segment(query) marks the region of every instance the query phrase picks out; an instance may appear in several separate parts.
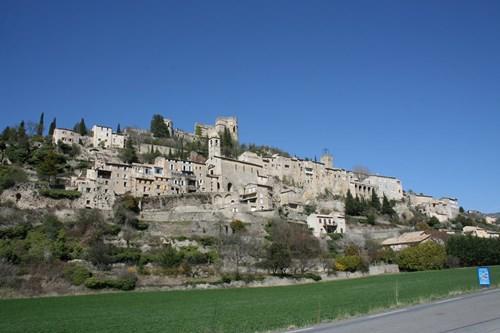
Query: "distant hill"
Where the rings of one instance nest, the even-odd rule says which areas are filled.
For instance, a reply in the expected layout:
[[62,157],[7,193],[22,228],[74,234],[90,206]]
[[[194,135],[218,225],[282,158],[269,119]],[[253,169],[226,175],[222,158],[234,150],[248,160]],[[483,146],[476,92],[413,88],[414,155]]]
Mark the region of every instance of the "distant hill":
[[500,211],[499,213],[494,213],[488,214],[486,215],[492,217],[496,218],[500,218]]

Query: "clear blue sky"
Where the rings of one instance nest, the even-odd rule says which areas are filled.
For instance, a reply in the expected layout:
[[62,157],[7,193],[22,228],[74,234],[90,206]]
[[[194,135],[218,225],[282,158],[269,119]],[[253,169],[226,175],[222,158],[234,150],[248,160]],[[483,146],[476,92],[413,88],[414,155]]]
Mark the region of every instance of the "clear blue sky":
[[42,111],[48,120],[57,116],[58,126],[71,127],[82,115],[88,124],[129,125],[148,127],[152,113],[159,113],[173,119],[176,127],[192,130],[194,121],[212,122],[217,115],[236,115],[240,122],[241,141],[278,146],[299,156],[319,157],[324,147],[334,153],[336,166],[346,168],[362,164],[377,173],[399,177],[405,188],[437,196],[446,195],[458,197],[465,208],[491,212],[500,210],[500,1],[240,1],[48,1],[0,0],[0,126],[4,127],[25,120],[37,120]]

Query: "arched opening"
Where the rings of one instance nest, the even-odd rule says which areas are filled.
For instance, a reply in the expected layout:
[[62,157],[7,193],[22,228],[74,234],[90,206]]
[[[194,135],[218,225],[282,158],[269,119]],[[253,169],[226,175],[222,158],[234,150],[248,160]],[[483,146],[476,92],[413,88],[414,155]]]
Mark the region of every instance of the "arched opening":
[[220,188],[220,184],[221,183],[217,182],[217,189],[219,192]]
[[233,190],[233,186],[232,183],[228,183],[227,186],[227,191],[230,192]]

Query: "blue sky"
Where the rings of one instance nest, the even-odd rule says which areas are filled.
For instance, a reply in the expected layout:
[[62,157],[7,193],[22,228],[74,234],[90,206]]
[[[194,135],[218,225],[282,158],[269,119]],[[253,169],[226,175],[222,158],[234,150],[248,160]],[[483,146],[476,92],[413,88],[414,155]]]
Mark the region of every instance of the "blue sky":
[[399,177],[405,188],[437,196],[457,196],[465,208],[491,212],[500,210],[500,1],[197,1],[50,1],[0,0],[0,126],[15,124],[22,119],[36,121],[42,111],[49,120],[55,116],[59,126],[70,127],[83,115],[87,123],[148,127],[151,116],[156,112],[173,119],[176,127],[192,130],[194,121],[211,123],[217,115],[234,115],[239,118],[241,141],[278,146],[299,156],[319,156],[325,147],[334,154],[336,166],[346,168],[362,165],[377,173]]

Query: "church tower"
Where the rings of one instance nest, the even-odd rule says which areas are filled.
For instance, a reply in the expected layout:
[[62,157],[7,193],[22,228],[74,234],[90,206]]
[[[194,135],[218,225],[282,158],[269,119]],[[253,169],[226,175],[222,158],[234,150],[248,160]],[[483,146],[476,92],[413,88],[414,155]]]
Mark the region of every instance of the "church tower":
[[321,155],[321,163],[323,163],[326,168],[333,168],[333,158],[332,154],[330,154],[328,150],[326,150],[323,153],[322,157]]
[[221,140],[219,135],[216,130],[211,130],[209,131],[208,140],[208,147],[209,159],[211,159],[215,157],[216,156],[221,156]]

